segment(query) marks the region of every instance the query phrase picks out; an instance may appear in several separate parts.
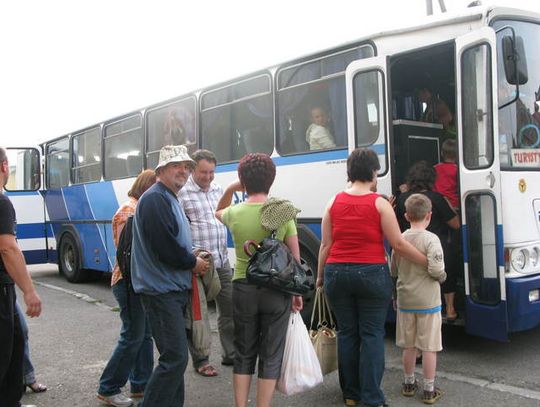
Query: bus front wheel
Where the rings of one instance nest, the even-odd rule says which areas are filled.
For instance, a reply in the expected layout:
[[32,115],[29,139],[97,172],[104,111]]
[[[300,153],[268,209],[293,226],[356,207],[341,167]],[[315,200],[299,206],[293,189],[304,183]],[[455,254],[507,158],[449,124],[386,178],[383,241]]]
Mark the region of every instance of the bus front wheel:
[[74,237],[68,233],[61,239],[60,246],[59,257],[58,259],[60,271],[66,278],[69,282],[78,283],[86,281],[87,277],[86,271],[81,269],[80,264],[80,249]]

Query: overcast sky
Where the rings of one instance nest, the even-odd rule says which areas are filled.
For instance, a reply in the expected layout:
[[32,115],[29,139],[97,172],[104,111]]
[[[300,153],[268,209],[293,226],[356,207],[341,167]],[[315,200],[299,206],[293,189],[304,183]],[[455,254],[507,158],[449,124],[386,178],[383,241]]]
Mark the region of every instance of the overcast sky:
[[[0,5],[0,100],[1,128],[0,145],[9,146],[32,145],[184,93],[370,34],[419,22],[425,15],[425,0],[358,0],[354,1],[328,0],[276,0],[272,1],[242,0],[221,1],[109,0],[80,1],[76,0],[5,0]],[[525,7],[540,12],[540,0],[501,0],[496,3]],[[444,0],[449,11],[463,8],[472,0]],[[439,13],[438,0],[433,0],[435,13]]]

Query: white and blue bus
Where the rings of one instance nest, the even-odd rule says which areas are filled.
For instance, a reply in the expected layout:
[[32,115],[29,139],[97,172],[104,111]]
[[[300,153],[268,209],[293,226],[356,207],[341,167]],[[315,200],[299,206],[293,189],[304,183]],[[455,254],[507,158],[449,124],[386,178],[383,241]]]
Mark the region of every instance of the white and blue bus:
[[[81,282],[98,272],[111,272],[115,254],[111,233],[111,219],[136,175],[143,169],[156,167],[159,149],[166,144],[187,144],[191,151],[200,147],[214,151],[218,159],[217,181],[224,186],[236,178],[237,161],[247,152],[270,153],[279,169],[272,194],[289,198],[302,210],[298,219],[302,259],[316,272],[321,216],[328,199],[346,186],[345,157],[356,147],[367,146],[375,150],[380,157],[379,192],[390,196],[397,191],[409,166],[418,159],[438,163],[441,142],[450,130],[439,124],[420,121],[424,107],[418,98],[418,89],[428,87],[436,97],[444,100],[453,113],[459,153],[458,167],[464,274],[459,282],[458,307],[467,333],[503,341],[512,333],[540,326],[540,51],[540,16],[527,11],[492,7],[472,7],[459,14],[430,17],[422,25],[372,36],[272,67],[107,120],[43,143],[39,149],[14,148],[8,151],[14,175],[7,188],[19,214],[18,237],[28,263],[56,262],[68,281]],[[312,151],[305,135],[315,106],[327,112],[335,147]]]

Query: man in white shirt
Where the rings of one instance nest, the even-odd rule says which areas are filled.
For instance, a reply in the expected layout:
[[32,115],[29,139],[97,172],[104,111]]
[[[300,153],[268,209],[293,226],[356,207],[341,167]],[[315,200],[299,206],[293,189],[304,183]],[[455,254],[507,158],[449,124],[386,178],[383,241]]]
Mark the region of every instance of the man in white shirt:
[[[190,223],[193,243],[194,248],[206,250],[212,254],[215,267],[218,273],[222,289],[216,298],[218,317],[218,328],[222,349],[222,365],[232,365],[234,360],[234,345],[233,341],[234,327],[232,313],[232,270],[229,263],[227,251],[227,231],[225,226],[215,218],[215,211],[219,200],[223,193],[223,188],[213,181],[217,162],[214,154],[207,150],[197,150],[192,155],[192,159],[196,162],[196,166],[185,186],[180,191],[178,198]],[[217,375],[217,371],[209,362],[210,349],[200,352],[194,349],[189,338],[190,351],[196,371],[201,375],[210,377]],[[207,313],[203,318],[209,318]]]

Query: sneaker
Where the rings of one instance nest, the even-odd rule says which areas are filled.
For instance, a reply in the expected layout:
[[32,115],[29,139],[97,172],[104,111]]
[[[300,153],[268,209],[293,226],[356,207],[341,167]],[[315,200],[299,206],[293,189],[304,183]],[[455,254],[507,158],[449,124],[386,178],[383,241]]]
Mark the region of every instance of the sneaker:
[[355,406],[357,405],[357,401],[352,399],[344,399],[344,404],[347,406]]
[[411,397],[415,396],[417,390],[419,385],[417,380],[416,379],[414,383],[402,383],[402,387],[401,394],[406,397]]
[[99,394],[98,393],[97,398],[104,403],[115,407],[126,407],[131,406],[133,405],[133,401],[132,399],[127,397],[120,393],[110,396],[104,396]]
[[434,404],[441,397],[443,393],[442,392],[439,388],[435,387],[433,391],[428,391],[424,390],[423,397],[423,403],[428,404]]

